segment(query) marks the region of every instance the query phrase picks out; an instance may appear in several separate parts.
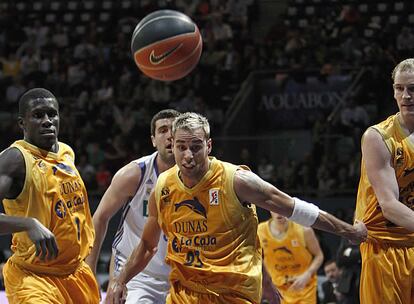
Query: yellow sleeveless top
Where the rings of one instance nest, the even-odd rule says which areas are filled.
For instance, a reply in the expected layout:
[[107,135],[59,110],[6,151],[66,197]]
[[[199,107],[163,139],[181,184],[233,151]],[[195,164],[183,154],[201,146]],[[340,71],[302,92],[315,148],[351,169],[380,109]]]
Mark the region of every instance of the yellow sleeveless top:
[[[264,255],[264,263],[268,272],[271,277],[274,284],[279,290],[287,290],[293,282],[294,278],[303,273],[308,269],[313,259],[312,255],[307,249],[305,240],[303,227],[291,221],[288,222],[288,229],[285,235],[282,239],[278,239],[273,236],[270,230],[270,220],[259,224],[258,233],[263,249]],[[317,280],[316,274],[314,274],[308,284],[309,285],[316,284]]]
[[158,179],[155,190],[159,222],[161,227],[169,240],[166,261],[172,268],[170,279],[172,283],[178,283],[191,290],[196,292],[219,295],[226,293],[236,294],[255,303],[259,303],[261,298],[262,278],[262,263],[260,242],[257,236],[257,228],[258,222],[255,205],[243,206],[238,199],[234,191],[233,182],[235,172],[241,168],[234,165],[211,158],[210,168],[200,182],[192,188],[187,188],[178,177],[179,168],[175,166],[161,174]]
[[[356,213],[356,219],[363,221],[367,227],[370,239],[381,242],[404,246],[414,246],[414,234],[405,229],[390,222],[384,217],[372,187],[368,179],[364,159],[362,159],[361,168],[361,174],[357,196]],[[398,118],[400,114],[396,114],[389,117],[384,121],[372,127],[379,132],[391,154],[391,158],[399,187],[399,201],[413,210],[414,169],[414,147],[401,127]]]
[[91,217],[86,189],[78,171],[75,167],[73,150],[66,144],[59,142],[59,151],[55,153],[46,151],[34,146],[23,140],[18,140],[10,146],[21,150],[25,161],[26,173],[24,186],[17,198],[12,200],[4,199],[3,203],[6,214],[15,216],[30,217],[36,218],[55,235],[59,251],[57,258],[50,261],[41,261],[35,254],[36,250],[34,245],[29,238],[26,232],[13,233],[11,248],[13,252],[11,258],[13,262],[30,271],[55,275],[65,275],[74,272],[81,262],[89,253],[94,241],[94,230]]

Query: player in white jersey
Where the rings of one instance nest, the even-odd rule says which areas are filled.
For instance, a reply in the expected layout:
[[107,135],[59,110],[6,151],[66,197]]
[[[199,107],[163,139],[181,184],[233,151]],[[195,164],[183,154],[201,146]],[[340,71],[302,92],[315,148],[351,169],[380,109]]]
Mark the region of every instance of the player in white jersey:
[[[170,168],[175,164],[171,146],[171,126],[173,121],[180,113],[174,110],[163,110],[154,115],[151,122],[151,138],[153,146],[158,150],[152,154],[135,160],[120,169],[113,178],[111,184],[103,196],[98,207],[93,216],[93,221],[95,228],[95,239],[94,246],[86,261],[96,275],[96,266],[102,244],[106,234],[109,221],[116,214],[119,209],[123,208],[121,220],[113,242],[113,251],[110,272],[110,278],[119,272],[134,249],[141,239],[142,231],[148,215],[147,206],[149,196],[160,173]],[[127,286],[128,290],[127,304],[153,304],[164,303],[169,290],[168,276],[170,268],[164,261],[167,243],[165,237],[161,237],[158,246],[158,252],[151,262],[144,271],[131,280]]]

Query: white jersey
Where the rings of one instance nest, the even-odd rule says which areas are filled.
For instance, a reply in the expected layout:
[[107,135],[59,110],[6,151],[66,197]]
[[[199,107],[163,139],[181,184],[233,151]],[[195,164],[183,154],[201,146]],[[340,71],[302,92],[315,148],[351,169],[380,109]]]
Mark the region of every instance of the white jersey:
[[[156,183],[159,174],[156,162],[157,151],[151,155],[145,156],[133,161],[141,170],[141,179],[136,193],[132,199],[127,203],[123,207],[121,220],[112,245],[115,253],[115,262],[117,259],[117,255],[121,255],[118,260],[124,260],[129,257],[134,249],[140,242],[144,226],[147,220],[148,214],[148,203],[150,194]],[[166,237],[162,233],[158,246],[158,250],[149,263],[143,272],[151,276],[164,279],[168,279],[170,268],[165,262],[166,249],[167,243]]]

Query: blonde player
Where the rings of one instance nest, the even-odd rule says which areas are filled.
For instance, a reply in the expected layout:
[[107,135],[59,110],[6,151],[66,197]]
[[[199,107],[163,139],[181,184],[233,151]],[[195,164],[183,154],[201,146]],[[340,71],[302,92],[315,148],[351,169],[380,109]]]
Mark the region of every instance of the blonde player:
[[[143,228],[148,216],[148,204],[149,196],[156,183],[159,174],[172,167],[175,163],[171,148],[171,127],[173,121],[180,113],[170,108],[159,112],[154,115],[151,122],[151,138],[153,146],[158,150],[149,156],[144,156],[126,165],[115,174],[110,186],[106,191],[93,217],[96,234],[95,243],[90,255],[86,261],[96,273],[97,261],[102,244],[105,237],[109,221],[118,210],[122,208],[123,212],[113,244],[113,262],[110,271],[118,275],[126,261],[141,238]],[[127,303],[147,304],[159,304],[164,303],[169,289],[168,277],[170,270],[169,266],[165,264],[165,259],[167,240],[161,236],[158,246],[159,250],[144,270],[128,283],[128,296]]]
[[261,299],[262,273],[262,254],[257,232],[258,222],[254,202],[261,207],[285,215],[305,226],[312,226],[335,233],[357,242],[364,241],[366,234],[365,226],[361,223],[352,226],[336,218],[313,205],[287,195],[244,168],[209,157],[212,147],[209,124],[206,118],[196,113],[183,113],[175,120],[173,126],[173,151],[177,165],[160,175],[149,202],[149,216],[143,232],[140,244],[136,247],[119,275],[115,278],[107,297],[107,303],[123,303],[126,295],[126,283],[144,268],[156,252],[161,228],[168,238],[166,262],[171,266],[170,282],[171,286],[167,303],[259,303]]
[[366,224],[368,231],[368,242],[361,245],[362,267],[360,289],[360,303],[414,303],[414,222],[413,201],[414,167],[414,58],[410,58],[399,63],[392,72],[394,96],[400,111],[382,122],[369,128],[362,137],[362,156],[361,175],[357,198],[356,219],[361,220]]
[[317,300],[317,277],[316,273],[323,261],[323,254],[312,228],[301,226],[276,213],[271,212],[271,219],[265,222],[260,223],[258,229],[258,234],[263,248],[264,260],[264,264],[274,284],[282,295],[282,304],[316,304]]
[[40,88],[28,90],[20,99],[18,121],[25,138],[17,141],[0,155],[0,195],[7,215],[36,220],[46,227],[43,231],[47,236],[47,228],[52,233],[45,239],[41,237],[33,244],[32,231],[26,228],[23,221],[17,220],[12,224],[19,232],[13,234],[12,245],[13,254],[4,266],[4,274],[6,294],[10,303],[36,304],[41,303],[77,303],[94,304],[99,303],[99,289],[92,271],[84,261],[93,244],[94,233],[86,189],[74,163],[74,153],[70,147],[57,140],[59,128],[59,107],[56,98],[50,91]]

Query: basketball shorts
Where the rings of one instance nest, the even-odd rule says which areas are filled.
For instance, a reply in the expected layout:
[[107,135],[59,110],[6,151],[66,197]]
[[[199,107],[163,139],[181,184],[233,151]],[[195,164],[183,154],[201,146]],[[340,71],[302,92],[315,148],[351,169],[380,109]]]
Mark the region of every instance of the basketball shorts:
[[66,276],[56,276],[37,274],[23,269],[9,260],[5,265],[3,271],[7,296],[9,303],[42,304],[60,304],[64,303],[69,304],[81,303],[88,304],[98,304],[100,300],[99,288],[94,275],[88,265],[83,262],[74,273]]
[[310,284],[306,286],[301,290],[288,290],[290,289],[285,290],[279,289],[280,294],[281,292],[282,298],[281,303],[284,304],[316,304],[317,302],[317,284],[311,284],[307,283]]
[[[136,276],[131,279],[127,284],[127,295],[126,304],[166,304],[166,298],[168,294],[170,286],[167,277],[163,278],[157,278],[156,276],[152,276],[144,272],[141,272]],[[115,276],[118,275],[126,261],[126,259],[121,255],[117,254],[115,257],[115,268],[114,272]]]
[[166,303],[169,304],[194,304],[198,303],[207,304],[219,304],[223,303],[230,304],[258,304],[248,299],[241,297],[241,295],[233,293],[229,293],[216,295],[212,293],[203,293],[194,291],[183,286],[176,282],[171,287]]
[[386,244],[370,243],[367,242],[360,245],[362,260],[362,267],[360,283],[360,303],[382,303],[405,304],[414,303],[414,248],[410,247],[392,247]]

